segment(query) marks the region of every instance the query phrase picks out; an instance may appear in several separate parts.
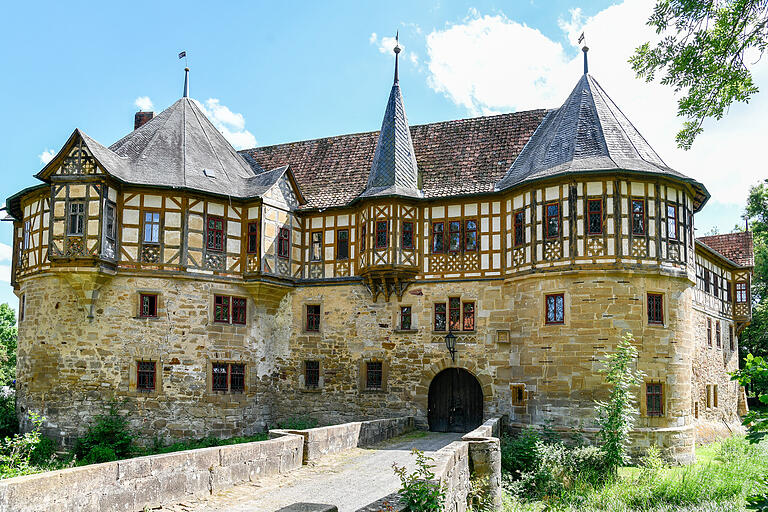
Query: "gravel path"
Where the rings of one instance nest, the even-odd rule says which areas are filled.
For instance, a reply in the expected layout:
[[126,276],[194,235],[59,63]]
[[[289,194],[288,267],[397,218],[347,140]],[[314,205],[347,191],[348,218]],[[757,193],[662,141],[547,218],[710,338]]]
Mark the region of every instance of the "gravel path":
[[274,512],[283,507],[299,502],[307,502],[337,505],[340,512],[352,512],[392,493],[399,489],[399,480],[392,470],[392,462],[414,469],[414,459],[409,450],[415,448],[428,452],[434,452],[460,438],[462,434],[446,433],[419,432],[404,435],[368,449],[355,448],[338,454],[328,456],[288,473],[264,478],[254,483],[243,484],[212,495],[161,508],[160,510],[171,512]]

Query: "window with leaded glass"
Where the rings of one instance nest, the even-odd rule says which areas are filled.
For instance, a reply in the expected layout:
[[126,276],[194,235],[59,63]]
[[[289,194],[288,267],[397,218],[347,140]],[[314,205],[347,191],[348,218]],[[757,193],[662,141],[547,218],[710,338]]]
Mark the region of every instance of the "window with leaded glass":
[[157,317],[157,294],[147,294],[141,293],[139,297],[140,297],[140,305],[139,316],[143,318],[148,318]]
[[322,236],[323,236],[321,231],[315,231],[311,233],[310,250],[310,261],[322,261]]
[[461,329],[461,302],[460,298],[456,297],[452,297],[448,299],[449,326],[449,330],[455,330],[457,331]]
[[473,219],[465,220],[464,227],[464,251],[476,251],[478,246],[477,227],[477,221]]
[[143,236],[142,240],[143,244],[159,244],[160,230],[160,213],[155,211],[143,211]]
[[238,363],[233,363],[229,365],[230,373],[230,392],[235,393],[244,392],[245,384],[245,365]]
[[208,215],[207,220],[207,227],[206,231],[207,247],[209,251],[224,251],[224,220],[220,217]]
[[318,388],[319,386],[320,365],[319,361],[313,360],[304,361],[304,382],[306,388]]
[[67,235],[84,235],[85,215],[85,201],[71,201],[69,204],[67,231]]
[[232,309],[232,324],[238,324],[245,325],[247,318],[247,300],[244,298],[236,297],[232,297],[231,301]]
[[366,389],[381,389],[383,380],[383,366],[382,362],[370,362],[370,361],[366,363]]
[[560,202],[554,202],[545,204],[546,216],[546,238],[556,238],[560,237]]
[[464,302],[462,305],[462,330],[467,331],[475,331],[475,302]]
[[722,344],[721,337],[721,325],[719,320],[716,320],[715,325],[715,334],[716,344],[717,348],[721,348]]
[[278,239],[277,256],[285,259],[289,258],[290,250],[290,229],[284,227],[279,229],[278,235]]
[[230,319],[230,297],[222,295],[214,295],[214,322],[221,323],[229,323]]
[[412,313],[411,306],[401,306],[400,311],[400,330],[412,330]]
[[447,323],[446,322],[446,303],[436,303],[434,306],[434,331],[445,331]]
[[603,234],[603,204],[602,199],[590,199],[587,201],[588,217],[588,234],[593,235],[599,235]]
[[520,210],[514,213],[514,244],[516,247],[525,244],[525,233],[524,229],[525,223],[525,214],[524,210]]
[[747,303],[747,282],[738,282],[735,284],[736,298],[736,303]]
[[319,332],[320,328],[320,305],[306,305],[306,331],[311,332]]
[[228,365],[225,363],[212,363],[212,391],[228,391]]
[[729,326],[728,330],[729,342],[729,347],[731,351],[734,351],[735,349],[734,337],[733,328],[732,326]]
[[258,234],[259,222],[249,222],[247,228],[247,252],[250,254],[254,254],[258,253]]
[[436,254],[445,252],[444,227],[444,222],[434,222],[432,225],[432,253]]
[[365,222],[361,225],[360,242],[361,252],[366,251],[367,235],[366,223]]
[[710,273],[709,269],[705,268],[703,272],[703,277],[704,291],[708,293],[710,292],[710,284],[711,280]]
[[663,391],[661,383],[646,383],[646,412],[647,416],[663,416]]
[[664,324],[663,295],[658,293],[647,293],[647,306],[648,322],[652,324]]
[[115,248],[117,227],[116,224],[116,206],[114,202],[106,201],[105,204],[105,216],[104,236],[108,247],[113,253]]
[[712,283],[713,293],[715,296],[719,298],[720,294],[719,277],[716,273],[713,272],[712,277]]
[[413,227],[413,222],[405,221],[402,225],[401,245],[402,249],[408,250],[412,250],[414,248]]
[[667,235],[669,239],[678,239],[678,209],[677,205],[667,204]]
[[137,374],[136,389],[139,391],[150,392],[155,390],[156,386],[156,363],[153,361],[137,361]]
[[30,249],[31,229],[31,220],[25,220],[23,230],[23,235],[22,250],[26,250]]
[[448,224],[449,228],[448,239],[448,248],[449,252],[456,252],[460,251],[461,247],[461,221],[450,221]]
[[564,294],[559,293],[557,294],[550,294],[545,296],[546,312],[546,324],[564,324]]
[[336,260],[345,260],[349,258],[349,229],[339,229],[336,234],[337,235],[336,254]]
[[376,242],[375,249],[386,249],[388,246],[388,221],[376,221]]
[[709,318],[707,318],[707,338],[708,346],[712,348],[712,320]]
[[645,222],[645,199],[632,199],[631,203],[632,207],[632,235],[645,235],[646,231]]

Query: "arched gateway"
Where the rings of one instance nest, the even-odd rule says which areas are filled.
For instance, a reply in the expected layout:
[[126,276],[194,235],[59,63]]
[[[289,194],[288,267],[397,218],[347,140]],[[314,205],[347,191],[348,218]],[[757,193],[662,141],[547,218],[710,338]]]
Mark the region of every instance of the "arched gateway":
[[428,423],[431,431],[448,432],[469,432],[481,424],[483,420],[483,395],[481,386],[477,379],[467,370],[460,368],[447,368],[436,375],[430,384],[428,398]]

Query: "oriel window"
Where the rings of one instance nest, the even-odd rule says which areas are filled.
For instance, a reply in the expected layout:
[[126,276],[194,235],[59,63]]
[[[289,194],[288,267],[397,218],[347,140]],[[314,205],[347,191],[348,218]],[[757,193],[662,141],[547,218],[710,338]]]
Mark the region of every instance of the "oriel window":
[[646,412],[647,416],[663,416],[663,392],[661,383],[646,383]]
[[444,222],[434,222],[432,225],[432,254],[445,253],[444,226]]
[[434,331],[446,331],[446,303],[436,303],[434,306]]
[[376,221],[376,249],[386,249],[388,246],[388,221]]
[[349,258],[349,229],[341,229],[337,231],[336,260],[345,260]]
[[144,244],[159,244],[160,230],[160,213],[153,211],[145,211],[143,214],[143,238],[142,240]]
[[465,239],[464,248],[465,251],[476,251],[478,247],[477,226],[477,221],[473,219],[465,220],[464,229],[464,241]]
[[632,205],[632,235],[646,235],[645,203],[645,199],[632,199],[631,203]]
[[143,293],[139,295],[140,301],[140,305],[139,316],[143,318],[148,318],[157,317],[157,300],[158,296],[155,294],[145,294]]
[[220,217],[208,215],[207,220],[207,229],[206,233],[207,243],[207,249],[211,251],[224,251],[224,220]]
[[560,237],[560,202],[555,202],[545,204],[546,216],[546,237],[551,239]]
[[383,366],[381,362],[366,362],[366,389],[382,389],[383,373]]
[[669,239],[678,239],[678,209],[676,205],[667,204],[667,235]]
[[258,232],[259,222],[249,222],[247,228],[247,252],[250,254],[256,254],[258,251]]
[[460,251],[461,247],[461,221],[450,221],[449,224],[449,252],[456,252]]
[[462,317],[462,330],[467,331],[475,331],[475,302],[464,302],[462,305],[463,310]]
[[321,231],[315,231],[311,233],[310,260],[311,261],[322,261],[322,236],[323,236]]
[[67,231],[68,235],[84,235],[85,206],[85,202],[81,201],[70,201],[69,206],[68,222]]
[[558,294],[550,294],[545,296],[546,313],[545,322],[548,324],[564,324],[564,294],[560,293]]
[[735,286],[736,296],[736,303],[748,303],[747,288],[747,282],[736,282]]
[[588,213],[588,234],[593,235],[599,235],[603,234],[603,204],[602,199],[591,199],[587,201]]
[[311,332],[320,332],[320,305],[306,305],[306,331]]
[[283,227],[279,229],[278,236],[278,247],[277,256],[285,259],[289,258],[290,252],[290,229]]
[[413,222],[407,221],[402,223],[401,248],[407,250],[412,250],[414,247]]
[[647,293],[647,306],[648,322],[651,324],[664,324],[663,298],[663,294],[653,293]]
[[411,306],[401,306],[400,311],[400,330],[412,330],[412,313]]
[[525,240],[525,210],[520,210],[514,213],[514,245],[517,247],[525,244]]
[[156,387],[156,363],[153,361],[137,361],[137,375],[136,388],[138,391],[149,392],[154,391]]
[[319,361],[315,360],[308,360],[304,362],[304,382],[306,388],[314,389],[319,387],[319,382],[320,366]]

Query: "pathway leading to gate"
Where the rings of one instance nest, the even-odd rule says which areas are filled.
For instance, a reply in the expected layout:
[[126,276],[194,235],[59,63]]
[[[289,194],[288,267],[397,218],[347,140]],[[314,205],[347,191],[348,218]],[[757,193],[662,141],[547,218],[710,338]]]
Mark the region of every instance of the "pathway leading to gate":
[[261,479],[253,483],[239,485],[212,495],[162,507],[163,512],[274,512],[283,507],[299,502],[306,502],[336,505],[340,512],[352,512],[397,491],[400,486],[399,478],[392,471],[392,462],[412,470],[415,466],[415,458],[410,451],[415,448],[430,454],[460,438],[464,434],[415,431],[390,440],[370,448],[356,448],[322,458],[291,472]]

